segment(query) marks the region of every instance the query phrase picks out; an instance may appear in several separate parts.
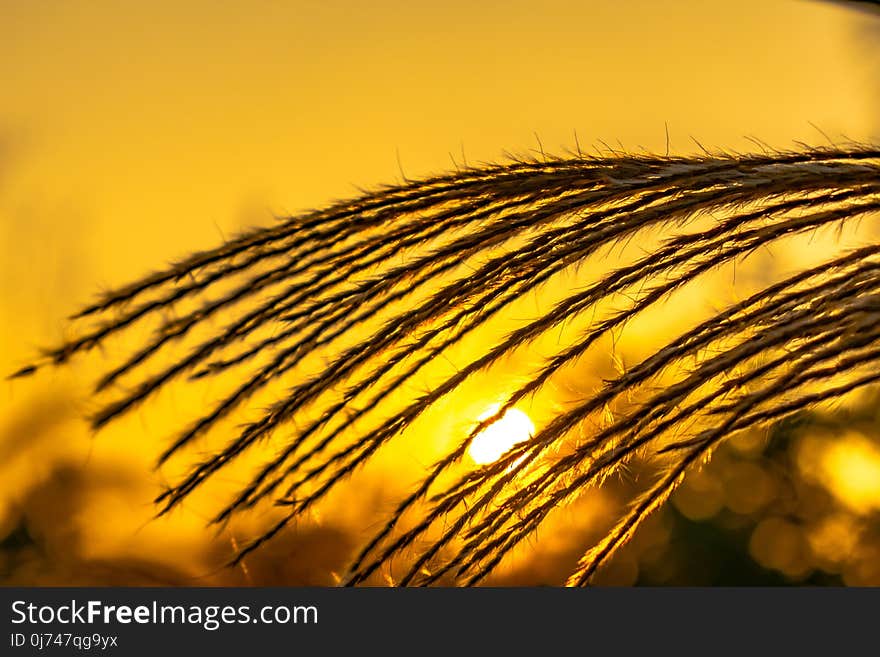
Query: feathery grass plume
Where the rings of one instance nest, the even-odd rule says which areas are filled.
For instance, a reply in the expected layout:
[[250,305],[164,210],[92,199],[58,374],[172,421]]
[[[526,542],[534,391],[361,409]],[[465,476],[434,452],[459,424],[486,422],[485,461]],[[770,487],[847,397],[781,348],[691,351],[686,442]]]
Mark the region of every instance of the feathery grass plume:
[[[106,396],[124,380],[125,391],[105,402],[91,419],[97,429],[129,413],[154,393],[178,381],[189,386],[224,372],[234,376],[235,387],[173,438],[158,460],[163,463],[234,414],[249,408],[270,383],[297,375],[282,397],[156,498],[162,514],[172,509],[239,456],[268,438],[276,450],[213,519],[220,523],[266,500],[285,509],[279,520],[238,555],[239,560],[297,519],[436,404],[522,347],[567,325],[579,326],[579,335],[554,343],[556,349],[433,467],[354,558],[345,583],[363,583],[398,554],[418,550],[400,585],[449,581],[478,584],[555,510],[616,471],[638,453],[656,456],[660,476],[601,542],[585,552],[568,583],[582,585],[671,493],[687,470],[727,437],[880,380],[880,244],[866,245],[789,274],[694,325],[556,416],[493,463],[463,468],[463,457],[478,434],[624,326],[710,272],[784,239],[859,220],[880,211],[880,148],[857,145],[795,151],[677,157],[613,153],[606,157],[571,156],[473,168],[385,189],[253,231],[102,296],[75,317],[92,325],[15,374],[24,377],[49,364],[59,365],[152,317],[159,327],[147,342],[119,360],[97,383],[96,392]],[[425,368],[485,329],[502,311],[550,282],[559,294],[550,308],[498,338],[486,339],[456,371],[417,397],[404,393]],[[660,244],[623,264],[610,248],[660,235]],[[325,365],[303,378],[300,365],[318,355]],[[627,410],[588,428],[614,404]],[[402,520],[413,509],[421,509],[414,523]],[[185,340],[207,327],[207,337]]]

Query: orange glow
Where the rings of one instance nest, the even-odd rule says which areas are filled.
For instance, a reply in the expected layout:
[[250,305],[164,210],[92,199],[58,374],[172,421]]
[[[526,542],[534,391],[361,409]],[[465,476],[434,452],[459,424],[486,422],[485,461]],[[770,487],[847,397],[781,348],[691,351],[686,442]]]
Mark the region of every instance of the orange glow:
[[850,439],[830,446],[824,456],[822,463],[830,484],[830,488],[839,499],[854,510],[867,513],[874,509],[880,508],[880,449],[864,438],[851,437]]
[[[25,547],[0,550],[4,584],[337,584],[330,571],[345,572],[353,543],[386,515],[430,465],[463,439],[462,427],[592,325],[627,302],[624,296],[532,341],[469,378],[379,451],[377,460],[313,511],[308,522],[247,559],[248,572],[220,567],[287,507],[244,513],[219,534],[204,529],[207,522],[282,446],[274,442],[257,445],[177,512],[155,522],[154,498],[255,417],[231,416],[191,451],[155,470],[156,459],[179,431],[241,383],[228,376],[206,377],[197,389],[182,371],[177,388],[150,397],[140,410],[95,434],[81,418],[100,408],[91,386],[114,362],[151,339],[157,327],[145,320],[107,345],[63,368],[13,382],[4,379],[46,348],[92,324],[68,325],[63,319],[107,291],[196,251],[215,247],[245,229],[381,187],[485,162],[504,161],[507,150],[524,158],[573,152],[608,154],[604,142],[632,152],[701,153],[696,143],[743,152],[758,149],[747,134],[780,148],[826,142],[816,125],[833,139],[867,141],[879,130],[873,70],[857,33],[863,18],[835,4],[756,0],[746,3],[541,3],[415,3],[377,2],[135,3],[71,0],[65,3],[5,3],[0,28],[0,69],[4,90],[0,112],[0,424],[0,541],[20,535]],[[647,236],[605,254],[536,288],[424,366],[411,381],[357,421],[360,432],[373,428],[536,317],[574,289],[642,254],[667,234]],[[631,323],[613,345],[620,372],[645,358],[731,296],[731,273],[721,270],[676,293],[685,313],[672,300]],[[558,581],[570,563],[565,556],[607,520],[619,493],[597,491],[568,515],[553,516],[540,559],[525,556],[516,583]],[[563,369],[522,404],[538,425],[604,386],[610,344],[599,340],[591,353]],[[467,468],[492,463],[537,432],[527,412],[511,408],[469,444]],[[875,510],[878,456],[840,452],[832,459],[852,490],[846,498]],[[328,366],[322,353],[315,353],[250,401],[259,410]],[[723,484],[684,489],[683,514],[706,520],[726,504]],[[779,248],[773,265],[788,273],[818,258],[823,233],[809,236],[809,249]],[[149,363],[149,376],[209,337],[195,329]],[[769,484],[745,492],[734,510],[753,510],[769,498]],[[737,299],[764,279],[737,264]],[[309,423],[337,400],[330,391],[305,410]],[[134,376],[106,394],[109,402],[138,384]],[[448,276],[483,265],[476,255],[457,265]],[[590,416],[571,433],[588,437],[596,429]],[[312,436],[316,444],[339,426],[335,419]],[[365,340],[385,322],[358,324]],[[389,381],[416,361],[406,360],[387,372]],[[408,250],[397,254],[401,265],[416,259]],[[271,441],[286,441],[292,433],[281,430]],[[365,394],[351,408],[368,408]],[[609,405],[617,417],[630,407]],[[230,325],[217,315],[216,331]]]

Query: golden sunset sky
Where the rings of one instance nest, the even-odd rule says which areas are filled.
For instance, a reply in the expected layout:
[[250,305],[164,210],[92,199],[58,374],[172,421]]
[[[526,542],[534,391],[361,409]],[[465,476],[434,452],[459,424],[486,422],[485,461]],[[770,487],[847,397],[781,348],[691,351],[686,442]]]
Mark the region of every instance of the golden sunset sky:
[[[242,229],[386,184],[514,155],[575,150],[576,136],[582,150],[667,151],[681,155],[707,149],[756,150],[753,138],[779,148],[878,139],[877,59],[863,13],[834,4],[805,0],[675,1],[415,2],[293,1],[0,1],[0,373],[11,372],[67,334],[65,318],[104,289],[115,287],[196,249],[209,248]],[[206,535],[199,512],[145,528],[156,483],[148,472],[157,450],[146,438],[158,429],[147,417],[93,439],[77,417],[90,409],[89,385],[96,370],[86,365],[24,381],[4,381],[0,393],[0,493],[0,537],[26,517],[58,555],[69,549],[93,559],[140,558],[160,547],[197,545]],[[104,473],[122,462],[120,479],[137,486],[106,484],[82,494],[74,516],[60,521],[50,501],[59,462]],[[42,575],[25,572],[18,581],[39,581]],[[86,538],[83,527],[102,526]]]

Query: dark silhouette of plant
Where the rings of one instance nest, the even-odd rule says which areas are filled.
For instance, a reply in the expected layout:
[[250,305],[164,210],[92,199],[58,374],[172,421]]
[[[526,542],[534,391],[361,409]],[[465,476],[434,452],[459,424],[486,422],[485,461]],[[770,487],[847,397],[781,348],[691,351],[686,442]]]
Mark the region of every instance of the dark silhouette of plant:
[[[854,221],[880,211],[880,149],[856,146],[744,155],[712,154],[690,157],[613,154],[605,158],[577,155],[469,169],[385,189],[253,231],[102,296],[75,317],[96,323],[15,374],[23,377],[48,364],[59,365],[152,317],[160,323],[152,338],[109,370],[97,383],[96,392],[106,394],[117,381],[134,381],[124,394],[107,402],[91,419],[96,429],[130,412],[153,393],[179,379],[196,380],[226,372],[234,374],[238,386],[173,439],[158,461],[164,463],[310,357],[320,353],[327,363],[318,373],[299,381],[261,415],[157,498],[162,513],[171,509],[237,457],[271,435],[280,449],[214,518],[219,523],[265,499],[287,508],[281,520],[239,554],[239,560],[301,515],[439,401],[522,346],[579,319],[585,328],[534,370],[493,415],[477,423],[401,503],[353,561],[345,582],[359,584],[396,555],[416,548],[416,557],[399,584],[428,584],[449,577],[466,584],[477,584],[519,543],[534,533],[551,511],[617,470],[636,454],[655,454],[662,473],[599,544],[586,552],[568,583],[582,586],[632,533],[643,519],[666,500],[687,470],[731,434],[770,422],[878,381],[880,352],[880,244],[870,244],[795,272],[693,326],[565,411],[491,465],[463,468],[461,461],[476,435],[624,325],[707,273],[788,237]],[[588,260],[605,263],[602,276],[583,276],[550,309],[483,347],[440,384],[389,411],[384,405],[425,367],[483,328],[501,311],[543,285],[579,268]],[[608,248],[660,234],[660,244],[625,265],[608,254]],[[585,423],[625,399],[629,409],[587,431]],[[404,514],[427,498],[428,503],[415,524],[399,530]],[[208,325],[209,337],[180,352],[180,341]],[[623,299],[627,305],[591,319],[599,307]],[[167,309],[187,304],[175,317],[166,316]],[[219,317],[226,322],[219,331],[208,323]]]

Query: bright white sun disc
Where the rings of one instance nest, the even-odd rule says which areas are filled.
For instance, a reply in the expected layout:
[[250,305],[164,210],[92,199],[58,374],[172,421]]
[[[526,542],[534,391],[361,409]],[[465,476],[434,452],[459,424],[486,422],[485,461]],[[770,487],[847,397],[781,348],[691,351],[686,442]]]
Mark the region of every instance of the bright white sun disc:
[[[487,427],[474,438],[468,450],[468,454],[474,462],[481,465],[494,462],[512,447],[517,444],[527,440],[535,434],[535,428],[530,418],[524,412],[512,407],[503,413],[502,417]],[[497,406],[482,415],[480,419],[484,419],[497,412]]]

